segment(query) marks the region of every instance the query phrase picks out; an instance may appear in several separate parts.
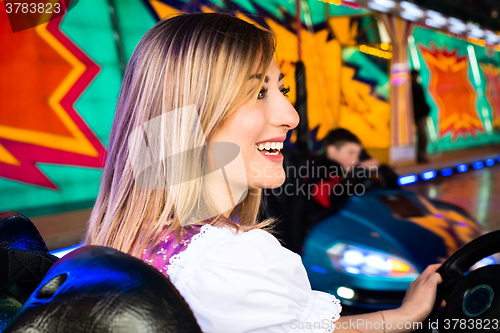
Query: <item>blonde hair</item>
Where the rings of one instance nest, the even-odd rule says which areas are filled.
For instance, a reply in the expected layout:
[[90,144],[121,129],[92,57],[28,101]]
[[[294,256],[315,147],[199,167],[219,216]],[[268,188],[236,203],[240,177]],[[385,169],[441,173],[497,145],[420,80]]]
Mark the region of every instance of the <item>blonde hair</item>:
[[[109,149],[98,196],[89,221],[85,244],[108,246],[139,257],[144,249],[160,240],[160,235],[181,232],[180,214],[188,214],[194,207],[201,187],[199,183],[183,186],[177,195],[179,199],[174,203],[168,189],[150,189],[138,186],[128,156],[130,146],[136,144],[139,139],[131,135],[134,129],[167,112],[191,105],[196,107],[203,132],[208,139],[238,107],[255,99],[266,76],[259,77],[259,84],[249,92],[247,84],[258,63],[257,73],[265,73],[273,58],[275,50],[275,38],[271,32],[262,30],[244,21],[226,14],[216,13],[179,14],[159,22],[144,35],[133,52],[125,73],[110,135]],[[222,214],[202,222],[246,230],[271,226],[271,219],[257,224],[262,189],[249,189],[249,195],[232,210],[228,220]],[[187,147],[190,133],[176,133],[176,124],[166,124],[157,140],[161,142],[167,141],[175,147]],[[195,174],[192,166],[170,165],[171,174]],[[168,183],[168,175],[164,175],[163,181]]]

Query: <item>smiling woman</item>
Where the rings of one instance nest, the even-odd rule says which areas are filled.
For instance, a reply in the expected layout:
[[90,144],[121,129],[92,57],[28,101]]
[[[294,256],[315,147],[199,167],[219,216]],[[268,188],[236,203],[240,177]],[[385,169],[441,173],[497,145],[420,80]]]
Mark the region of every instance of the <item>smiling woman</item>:
[[234,17],[219,13],[180,15],[158,22],[139,42],[127,67],[110,136],[109,151],[99,194],[89,222],[86,243],[112,247],[140,258],[155,267],[171,281],[190,306],[203,332],[358,332],[352,324],[361,321],[369,327],[364,332],[409,332],[396,326],[396,321],[419,321],[426,317],[433,303],[436,286],[440,279],[433,266],[425,271],[411,287],[406,300],[401,309],[340,319],[341,303],[331,294],[312,290],[304,267],[298,255],[282,247],[277,239],[267,231],[273,220],[257,221],[262,189],[279,187],[285,180],[281,150],[287,132],[298,125],[299,116],[286,97],[288,90],[274,58],[274,39],[272,34]]
[[264,83],[258,94],[257,99],[241,106],[223,123],[209,141],[230,142],[236,143],[241,149],[245,163],[245,167],[248,185],[251,189],[274,188],[282,185],[285,179],[285,174],[282,166],[283,156],[279,151],[286,137],[286,133],[298,125],[299,118],[297,113],[286,97],[288,89],[284,87],[284,76],[280,72],[274,60],[272,60],[270,65],[266,70],[266,75],[251,75],[250,86],[254,89],[259,88],[259,82],[264,76]]

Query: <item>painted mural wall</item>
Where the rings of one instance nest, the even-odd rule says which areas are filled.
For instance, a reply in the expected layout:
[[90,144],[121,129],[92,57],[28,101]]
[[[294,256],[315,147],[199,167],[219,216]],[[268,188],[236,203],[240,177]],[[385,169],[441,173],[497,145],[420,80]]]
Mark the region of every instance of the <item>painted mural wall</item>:
[[382,58],[370,56],[359,51],[357,47],[347,47],[342,49],[342,64],[340,90],[341,94],[338,127],[346,128],[357,135],[367,148],[385,149],[389,147],[390,139],[390,115],[389,92],[388,61]]
[[500,53],[488,50],[483,47],[428,29],[419,27],[414,30],[413,35],[415,43],[409,45],[412,64],[413,68],[420,67],[421,83],[426,93],[426,100],[431,108],[430,120],[428,124],[429,136],[431,140],[430,151],[441,151],[500,142],[500,77],[499,73],[500,63]]
[[[102,168],[106,157],[107,142],[122,78],[119,58],[108,2],[99,0],[78,1],[75,7],[63,16],[33,28],[13,33],[7,17],[4,2],[0,3],[0,211],[11,210],[30,216],[35,216],[91,207],[97,195]],[[140,38],[156,22],[148,8],[139,1],[121,0],[117,10],[122,36],[123,51],[128,59]]]
[[[13,34],[4,10],[0,8],[0,49],[0,88],[0,210],[15,210],[29,216],[34,216],[92,207],[97,194],[101,172],[106,156],[107,137],[111,126],[122,77],[122,70],[114,30],[118,28],[123,48],[123,56],[127,61],[141,36],[160,18],[177,11],[226,11],[274,32],[278,40],[277,54],[281,70],[286,76],[285,82],[294,91],[294,68],[299,56],[294,15],[294,4],[277,1],[200,1],[193,7],[180,0],[152,1],[125,0],[115,1],[118,27],[114,26],[107,2],[103,0],[87,0],[78,2],[70,12],[45,24]],[[382,131],[381,140],[373,140],[374,146],[387,146],[387,96],[383,97],[376,88],[378,80],[371,80],[381,71],[362,70],[363,56],[357,52],[344,51],[346,62],[342,62],[344,47],[355,47],[359,28],[364,24],[343,15],[368,15],[365,11],[327,4],[313,0],[304,5],[302,19],[304,26],[301,32],[303,59],[307,68],[308,104],[312,149],[318,149],[325,134],[340,124],[356,129],[365,122],[372,132],[358,131],[367,145],[371,142],[366,134]],[[382,114],[383,126],[372,126]],[[290,102],[295,103],[295,95],[290,93]]]
[[[226,11],[274,32],[278,40],[277,54],[281,70],[285,75],[285,84],[291,87],[290,102],[295,103],[294,71],[298,56],[294,2],[278,0],[202,0],[195,3],[175,0],[114,0],[117,20],[113,21],[107,0],[87,0],[79,2],[65,15],[35,28],[13,33],[0,1],[0,211],[15,210],[29,217],[91,207],[97,194],[101,172],[106,156],[107,140],[122,79],[123,60],[127,61],[140,38],[158,19],[177,11]],[[307,0],[303,5],[301,40],[308,92],[308,118],[313,151],[320,149],[322,139],[329,130],[340,126],[350,129],[359,136],[367,148],[388,149],[390,144],[390,102],[389,61],[360,51],[360,45],[379,43],[377,23],[371,12],[328,4],[318,0]],[[433,105],[432,117],[437,139],[432,149],[448,149],[499,141],[500,109],[499,53],[490,58],[482,48],[474,46],[478,64],[479,80],[470,64],[467,43],[418,28],[414,35],[424,83],[429,92],[428,99]],[[461,104],[448,95],[449,91],[460,92]],[[123,50],[120,54],[115,35],[115,28],[119,33]]]

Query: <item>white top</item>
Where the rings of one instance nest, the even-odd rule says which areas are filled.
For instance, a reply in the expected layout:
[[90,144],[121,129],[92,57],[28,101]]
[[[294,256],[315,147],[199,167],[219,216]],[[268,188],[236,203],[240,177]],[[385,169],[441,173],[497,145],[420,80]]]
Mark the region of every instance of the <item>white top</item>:
[[237,233],[229,229],[203,225],[200,233],[194,236],[186,250],[172,257],[167,271],[171,281],[189,305],[202,331],[209,333],[238,333],[243,332],[290,333],[318,333],[333,332],[341,311],[340,302],[334,296],[327,293],[312,290],[300,256],[282,247],[278,240],[268,232],[258,229]]

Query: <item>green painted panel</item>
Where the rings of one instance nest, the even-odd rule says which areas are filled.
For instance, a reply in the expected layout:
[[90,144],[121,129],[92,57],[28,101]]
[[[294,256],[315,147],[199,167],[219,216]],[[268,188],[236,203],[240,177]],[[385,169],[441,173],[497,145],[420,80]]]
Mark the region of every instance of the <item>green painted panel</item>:
[[[485,83],[484,76],[478,62],[487,58],[492,62],[500,66],[500,55],[497,51],[492,58],[486,56],[486,48],[470,44],[465,40],[452,37],[443,33],[419,27],[413,33],[416,47],[412,50],[410,44],[411,68],[415,66],[415,51],[417,52],[420,65],[421,84],[426,94],[426,100],[431,108],[430,118],[434,126],[428,126],[431,142],[428,148],[430,152],[441,151],[470,147],[500,142],[500,133],[493,130],[491,125],[492,119],[491,108],[485,96]],[[473,109],[470,114],[479,121],[477,128],[473,126],[471,130],[464,130],[460,133],[454,133],[455,130],[443,131],[440,126],[454,113],[458,114],[458,119],[465,119],[463,115],[465,106],[450,104],[440,108],[435,91],[432,91],[431,83],[432,75],[451,75],[433,68],[444,66],[444,72],[450,73],[455,70],[445,64],[445,58],[452,62],[453,57],[466,63],[462,77],[467,79],[454,82],[443,83],[439,80],[436,90],[443,91],[448,90],[451,95],[454,89],[460,89],[470,90],[474,96]],[[424,48],[433,52],[438,52],[433,61],[441,64],[435,66],[424,58]],[[465,89],[465,85],[470,88]]]

